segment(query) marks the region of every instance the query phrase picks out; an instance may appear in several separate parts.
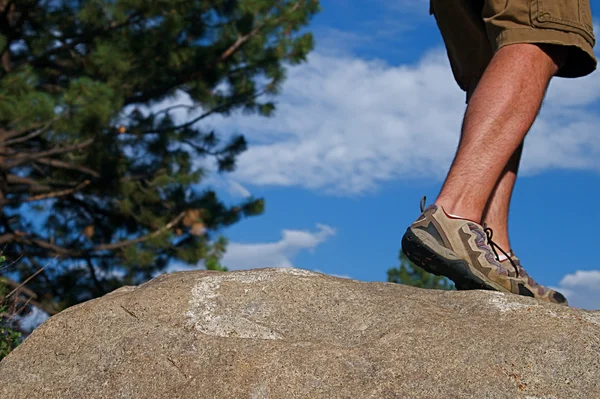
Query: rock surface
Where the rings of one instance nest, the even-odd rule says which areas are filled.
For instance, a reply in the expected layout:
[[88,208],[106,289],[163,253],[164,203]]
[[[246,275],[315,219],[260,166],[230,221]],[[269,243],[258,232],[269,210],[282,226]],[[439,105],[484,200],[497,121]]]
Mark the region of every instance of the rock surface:
[[328,398],[509,398],[542,399],[600,398],[600,312],[590,312],[537,302],[530,298],[483,291],[457,292],[430,291],[389,283],[368,283],[333,277],[298,269],[261,269],[226,273],[195,271],[164,275],[138,287],[125,287],[101,298],[72,307],[44,322],[24,343],[0,363],[0,398],[200,398],[215,399]]

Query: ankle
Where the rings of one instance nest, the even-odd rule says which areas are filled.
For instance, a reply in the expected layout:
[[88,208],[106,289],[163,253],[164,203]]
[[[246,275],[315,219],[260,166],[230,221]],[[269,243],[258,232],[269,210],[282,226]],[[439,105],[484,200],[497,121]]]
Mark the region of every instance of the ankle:
[[434,204],[442,209],[446,215],[451,218],[458,219],[464,219],[472,221],[478,224],[482,223],[481,222],[481,216],[482,212],[478,212],[463,206],[455,202],[450,202],[443,199],[438,198]]

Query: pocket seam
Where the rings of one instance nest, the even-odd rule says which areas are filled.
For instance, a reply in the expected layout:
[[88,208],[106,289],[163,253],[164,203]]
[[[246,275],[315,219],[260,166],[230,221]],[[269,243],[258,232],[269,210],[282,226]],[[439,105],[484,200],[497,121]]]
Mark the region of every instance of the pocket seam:
[[[577,33],[581,35],[594,47],[595,39],[593,32],[593,26],[580,22],[553,17],[549,9],[545,8],[543,4],[543,0],[532,0],[532,5],[530,8],[530,16],[533,26],[544,29],[552,29],[552,27],[544,26],[544,24],[553,23],[569,28],[572,33]],[[579,8],[579,0],[577,2]]]

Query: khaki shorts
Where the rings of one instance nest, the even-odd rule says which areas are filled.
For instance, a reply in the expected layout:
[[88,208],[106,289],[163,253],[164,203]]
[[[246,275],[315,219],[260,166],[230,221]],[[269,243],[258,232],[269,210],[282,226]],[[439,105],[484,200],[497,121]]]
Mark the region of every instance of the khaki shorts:
[[503,46],[519,43],[554,44],[569,47],[567,60],[556,76],[573,78],[588,75],[596,69],[596,60],[592,49],[595,44],[589,0],[430,0],[430,13],[434,15],[445,44],[454,76],[458,84],[467,94],[467,101],[495,52]]

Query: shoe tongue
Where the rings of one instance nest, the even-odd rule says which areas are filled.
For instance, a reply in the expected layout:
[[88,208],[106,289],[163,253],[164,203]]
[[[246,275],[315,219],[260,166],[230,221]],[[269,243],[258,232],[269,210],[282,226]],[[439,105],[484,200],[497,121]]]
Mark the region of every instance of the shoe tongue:
[[[516,277],[520,276],[518,275],[509,258],[507,258],[500,261],[501,265],[505,267],[508,271],[510,277]],[[513,263],[514,261],[517,266],[519,266],[519,264],[513,257]]]
[[434,204],[432,204],[423,209],[422,213],[426,213],[434,211],[436,211],[438,208],[439,207]]
[[509,261],[509,258],[503,254],[501,253],[498,255],[500,259],[498,260],[501,262]]

